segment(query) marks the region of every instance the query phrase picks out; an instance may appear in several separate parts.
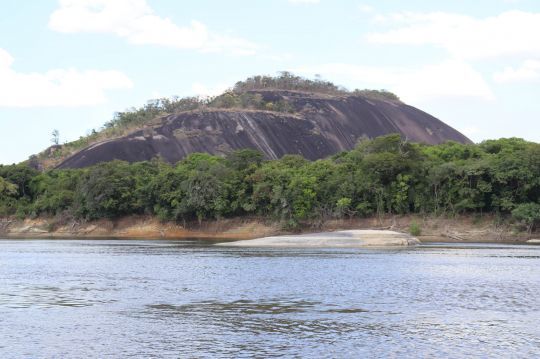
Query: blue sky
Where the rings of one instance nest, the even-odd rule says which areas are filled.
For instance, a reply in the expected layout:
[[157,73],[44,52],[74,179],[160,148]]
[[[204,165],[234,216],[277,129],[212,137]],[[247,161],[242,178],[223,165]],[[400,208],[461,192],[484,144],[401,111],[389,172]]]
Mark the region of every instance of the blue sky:
[[290,0],[210,1],[134,0],[30,0],[25,2],[3,1],[0,16],[0,129],[3,136],[0,146],[0,163],[19,162],[49,146],[52,129],[59,129],[62,142],[75,139],[111,119],[114,112],[141,105],[153,98],[177,95],[211,95],[223,90],[237,81],[256,74],[274,74],[283,69],[309,77],[319,73],[323,78],[349,88],[384,88],[395,92],[406,102],[434,115],[478,142],[488,138],[517,137],[539,142],[540,103],[538,99],[540,82],[540,2],[536,0],[416,1]]

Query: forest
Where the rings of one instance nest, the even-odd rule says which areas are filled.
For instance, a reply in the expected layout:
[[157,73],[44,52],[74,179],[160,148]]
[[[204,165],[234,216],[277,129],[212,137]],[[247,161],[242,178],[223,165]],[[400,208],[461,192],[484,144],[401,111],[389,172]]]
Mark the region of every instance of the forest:
[[131,163],[116,161],[81,169],[38,171],[25,164],[0,166],[0,217],[12,216],[20,218],[56,217],[60,220],[113,218],[134,214],[153,215],[164,221],[193,222],[230,217],[255,216],[273,219],[292,229],[308,224],[316,225],[333,218],[346,218],[416,213],[428,215],[493,214],[502,221],[510,221],[522,230],[533,231],[540,223],[540,144],[514,138],[485,141],[479,144],[464,145],[452,142],[431,146],[407,142],[398,135],[389,135],[361,141],[355,149],[321,160],[309,161],[297,155],[288,155],[278,160],[265,160],[260,153],[249,149],[237,151],[223,157],[199,153],[192,154],[177,164],[169,164],[157,159],[149,162]]

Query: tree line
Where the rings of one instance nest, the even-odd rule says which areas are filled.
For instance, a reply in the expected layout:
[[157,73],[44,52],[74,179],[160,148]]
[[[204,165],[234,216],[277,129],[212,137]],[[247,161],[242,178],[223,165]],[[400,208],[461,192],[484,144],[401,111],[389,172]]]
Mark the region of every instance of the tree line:
[[17,216],[21,218],[40,216],[54,216],[90,220],[137,214],[154,215],[165,221],[199,221],[240,216],[259,216],[274,219],[293,229],[306,223],[316,224],[332,218],[357,217],[391,214],[436,214],[490,213],[514,220],[531,232],[540,221],[540,145],[515,138],[485,141],[479,144],[461,144],[452,142],[431,146],[406,142],[397,134],[361,141],[356,148],[321,160],[309,161],[297,155],[287,155],[277,160],[265,160],[261,153],[248,149],[233,152],[224,157],[195,153],[174,165],[158,160],[130,164],[119,161],[104,163],[87,168],[39,172],[24,164],[0,166],[0,216]]

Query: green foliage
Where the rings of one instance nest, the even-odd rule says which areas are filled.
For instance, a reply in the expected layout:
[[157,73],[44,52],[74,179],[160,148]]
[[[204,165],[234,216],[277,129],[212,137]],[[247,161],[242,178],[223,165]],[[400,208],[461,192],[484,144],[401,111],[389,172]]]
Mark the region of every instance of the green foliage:
[[83,171],[77,183],[75,201],[75,214],[86,219],[94,219],[112,217],[133,213],[138,213],[142,212],[137,198],[135,173],[130,165],[124,162],[116,161],[112,162],[100,164]]
[[536,203],[525,203],[517,206],[512,212],[512,217],[520,222],[526,227],[528,232],[531,232],[540,222],[540,204]]
[[16,203],[16,197],[19,191],[17,185],[14,184],[6,180],[2,177],[0,177],[0,216],[6,216],[12,214],[13,208]]
[[371,90],[367,89],[361,90],[357,89],[351,92],[344,88],[336,85],[331,82],[322,80],[318,77],[312,80],[298,76],[286,71],[281,71],[278,76],[254,76],[242,81],[237,82],[232,90],[237,93],[242,93],[247,91],[262,90],[290,90],[297,91],[321,93],[333,95],[351,95],[364,97],[369,99],[380,100],[400,101],[398,96],[386,90]]
[[33,178],[40,173],[36,169],[31,168],[24,164],[18,164],[16,165],[4,166],[0,165],[0,177],[2,177],[7,181],[17,186],[18,192],[16,196],[20,198],[29,196],[31,194],[30,183]]
[[272,89],[288,90],[307,91],[311,91],[320,93],[339,94],[346,92],[347,91],[329,82],[318,79],[312,80],[298,76],[286,71],[281,71],[278,76],[254,76],[242,81],[236,83],[233,90],[238,93],[255,90]]
[[336,209],[338,217],[342,217],[350,213],[350,209],[351,207],[352,201],[350,198],[346,197],[342,197],[337,201],[336,205]]
[[201,104],[201,107],[220,109],[230,109],[234,108],[239,109],[262,110],[286,113],[294,113],[295,111],[294,107],[286,100],[264,100],[262,95],[254,93],[239,93],[231,91],[228,91],[223,94],[212,98],[208,98],[205,104]]
[[18,189],[16,185],[6,180],[2,177],[0,177],[0,195],[2,196],[6,196],[10,197],[14,196],[18,193]]
[[38,213],[50,215],[58,214],[69,209],[74,204],[75,193],[80,172],[71,170],[64,171],[52,171],[46,174],[44,173],[33,178],[31,182],[32,196],[34,200],[32,208],[34,213]]
[[196,97],[188,97],[182,98],[174,97],[170,99],[166,98],[155,99],[147,102],[147,104],[137,109],[133,108],[124,112],[117,112],[112,120],[103,125],[105,129],[139,126],[150,122],[160,115],[170,114],[185,111],[189,111],[197,109],[206,103],[206,100]]
[[23,164],[4,166],[0,165],[0,186],[4,190],[0,190],[0,215],[5,216],[16,214],[21,218],[31,214],[31,207],[30,203],[32,199],[32,191],[30,185],[33,178],[39,174],[38,171]]
[[410,223],[409,229],[409,233],[414,236],[420,236],[422,232],[421,229],[421,227],[414,221]]
[[267,216],[279,221],[289,228],[296,228],[304,223],[320,223],[326,219],[358,216],[417,213],[424,214],[494,213],[501,217],[512,215],[514,219],[531,231],[538,225],[540,194],[540,145],[517,139],[503,139],[475,145],[452,143],[430,146],[409,143],[396,134],[360,142],[355,149],[319,161],[309,161],[297,155],[288,155],[278,160],[266,161],[260,153],[250,149],[233,152],[224,157],[198,153],[190,155],[173,166],[158,160],[132,164],[117,161],[77,170],[54,170],[41,173],[25,165],[0,166],[0,216],[15,215],[22,217],[38,215],[60,215],[86,219],[93,219],[143,213],[155,215],[163,220],[184,221],[251,215]]
[[379,90],[365,89],[361,90],[357,89],[353,91],[353,95],[358,96],[365,97],[371,99],[379,100],[400,101],[399,97],[395,94],[386,90]]

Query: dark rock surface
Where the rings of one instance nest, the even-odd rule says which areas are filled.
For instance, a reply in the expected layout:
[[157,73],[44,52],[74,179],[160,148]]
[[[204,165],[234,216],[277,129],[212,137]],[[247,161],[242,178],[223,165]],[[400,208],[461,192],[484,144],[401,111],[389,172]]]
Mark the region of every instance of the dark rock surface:
[[225,154],[235,149],[250,148],[261,151],[268,158],[278,158],[286,154],[299,154],[309,159],[318,159],[346,150],[352,150],[360,138],[370,138],[397,132],[410,141],[436,144],[450,140],[465,143],[471,143],[468,138],[429,114],[400,102],[368,99],[356,96],[334,96],[288,91],[258,91],[266,101],[287,100],[297,111],[293,114],[264,111],[242,110],[200,110],[170,115],[162,118],[160,124],[138,130],[124,137],[91,145],[68,158],[57,167],[62,168],[78,168],[116,159],[131,162],[149,160],[158,156],[171,163],[177,162],[192,152],[205,152],[213,154]]

